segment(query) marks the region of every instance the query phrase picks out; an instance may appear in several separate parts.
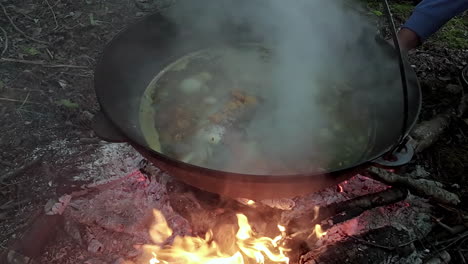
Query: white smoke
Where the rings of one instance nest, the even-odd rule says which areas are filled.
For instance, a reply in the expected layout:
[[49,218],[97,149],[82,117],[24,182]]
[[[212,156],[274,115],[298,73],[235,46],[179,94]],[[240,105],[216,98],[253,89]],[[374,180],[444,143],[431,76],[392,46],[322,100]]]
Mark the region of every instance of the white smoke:
[[[249,156],[242,158],[236,156],[236,161],[229,170],[237,172],[262,174],[307,173],[314,169],[307,166],[302,166],[300,161],[319,158],[321,167],[326,168],[334,158],[335,151],[344,146],[331,145],[324,149],[318,141],[318,134],[325,132],[331,127],[340,125],[327,115],[326,108],[334,104],[333,99],[335,92],[334,85],[349,84],[353,89],[346,101],[347,105],[336,106],[351,112],[355,110],[354,116],[363,112],[358,107],[364,107],[371,98],[382,98],[382,89],[386,89],[386,95],[382,101],[384,103],[399,90],[391,87],[398,87],[398,77],[395,64],[383,64],[388,60],[375,41],[376,30],[368,20],[351,7],[359,4],[357,2],[338,0],[296,0],[292,1],[276,0],[187,0],[179,2],[169,10],[170,17],[182,28],[186,27],[202,29],[206,34],[193,37],[225,40],[230,38],[224,30],[226,24],[233,24],[244,27],[261,40],[262,44],[274,51],[272,68],[268,77],[271,84],[271,89],[257,91],[252,88],[244,88],[265,100],[265,105],[257,111],[247,131],[253,136],[261,139],[264,151],[268,153],[270,159],[284,161],[290,166],[287,170],[265,169],[254,168]],[[233,68],[239,68],[258,76],[265,76],[261,64],[256,57],[247,58],[243,56],[233,56],[227,63]],[[354,157],[350,157],[350,162],[358,162],[369,142],[363,140],[361,149],[357,149]],[[350,140],[359,140],[356,135]],[[387,88],[381,88],[383,82]],[[364,138],[369,136],[363,133]]]

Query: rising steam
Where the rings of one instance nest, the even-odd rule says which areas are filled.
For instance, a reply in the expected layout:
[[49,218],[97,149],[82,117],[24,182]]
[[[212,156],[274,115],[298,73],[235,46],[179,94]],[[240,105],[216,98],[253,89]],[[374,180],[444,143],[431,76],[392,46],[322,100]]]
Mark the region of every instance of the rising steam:
[[[305,166],[300,161],[307,159],[314,159],[321,162],[320,167],[325,168],[332,162],[336,162],[336,153],[340,152],[343,143],[332,144],[325,147],[320,141],[320,134],[332,133],[329,130],[340,126],[340,121],[327,115],[329,107],[341,108],[347,119],[359,118],[364,112],[368,114],[373,111],[380,113],[384,106],[389,103],[392,97],[399,98],[397,65],[389,60],[387,55],[377,44],[375,38],[377,31],[355,8],[358,4],[350,1],[332,0],[297,0],[293,1],[275,0],[187,0],[177,2],[168,12],[170,17],[180,28],[194,27],[207,34],[193,37],[210,38],[215,42],[232,41],[224,32],[225,26],[234,24],[243,30],[248,30],[274,52],[271,65],[266,74],[264,64],[255,55],[234,53],[226,64],[226,71],[233,69],[232,75],[240,74],[234,69],[241,69],[248,72],[252,75],[267,78],[271,86],[268,90],[256,90],[252,87],[244,87],[247,91],[265,99],[265,106],[256,112],[247,133],[261,139],[270,158],[285,161],[293,165],[286,169],[268,168],[255,168],[250,156],[236,157],[230,168],[218,168],[237,172],[257,174],[286,174],[311,172],[318,169]],[[350,164],[358,162],[372,152],[369,130],[360,130],[359,135],[350,133],[351,139],[359,143],[352,157],[347,157]],[[369,111],[370,99],[377,106]],[[338,96],[346,96],[345,102],[337,100]],[[193,148],[204,147],[194,143]],[[173,45],[187,45],[185,42]],[[400,103],[399,99],[393,99],[396,103]]]

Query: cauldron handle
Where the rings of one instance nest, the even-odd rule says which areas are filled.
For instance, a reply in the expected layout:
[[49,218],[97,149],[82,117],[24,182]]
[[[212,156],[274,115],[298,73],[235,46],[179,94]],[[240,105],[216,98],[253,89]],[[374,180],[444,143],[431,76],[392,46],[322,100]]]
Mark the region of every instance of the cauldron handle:
[[398,57],[399,67],[402,87],[403,97],[403,119],[400,138],[396,144],[392,148],[387,155],[396,155],[396,153],[401,152],[404,147],[405,149],[406,141],[406,131],[408,127],[409,106],[408,91],[408,80],[406,75],[406,71],[402,53],[397,34],[395,23],[393,19],[388,0],[383,0],[385,8],[385,12],[389,25],[396,53]]
[[102,111],[98,111],[100,112],[96,113],[93,119],[92,123],[92,127],[97,136],[103,140],[106,141],[114,143],[121,143],[128,142],[128,140],[119,130],[107,117]]

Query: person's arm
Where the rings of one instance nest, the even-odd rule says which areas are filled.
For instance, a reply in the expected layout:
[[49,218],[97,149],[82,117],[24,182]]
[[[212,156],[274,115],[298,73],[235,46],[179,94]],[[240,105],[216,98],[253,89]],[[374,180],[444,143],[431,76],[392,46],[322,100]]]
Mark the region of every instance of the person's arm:
[[403,26],[399,33],[400,45],[407,50],[414,48],[420,44],[441,28],[442,26],[452,18],[468,9],[468,0],[424,0],[418,4],[410,17]]

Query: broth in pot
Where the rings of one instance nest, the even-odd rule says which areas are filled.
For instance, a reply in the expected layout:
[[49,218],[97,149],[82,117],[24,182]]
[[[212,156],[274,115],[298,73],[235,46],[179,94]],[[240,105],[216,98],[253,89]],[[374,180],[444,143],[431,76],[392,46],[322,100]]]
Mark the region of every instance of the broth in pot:
[[361,160],[367,154],[373,129],[369,122],[369,110],[356,104],[353,99],[353,88],[344,81],[329,81],[327,76],[311,72],[310,81],[297,83],[294,78],[295,73],[285,74],[276,62],[275,51],[258,44],[241,44],[236,46],[223,46],[202,50],[186,55],[168,66],[151,81],[141,99],[140,114],[141,129],[149,147],[171,158],[206,168],[244,174],[269,175],[284,175],[328,171],[347,167]]

